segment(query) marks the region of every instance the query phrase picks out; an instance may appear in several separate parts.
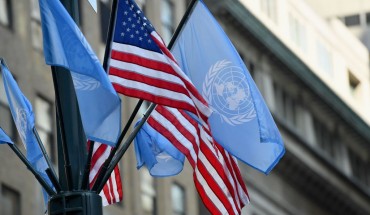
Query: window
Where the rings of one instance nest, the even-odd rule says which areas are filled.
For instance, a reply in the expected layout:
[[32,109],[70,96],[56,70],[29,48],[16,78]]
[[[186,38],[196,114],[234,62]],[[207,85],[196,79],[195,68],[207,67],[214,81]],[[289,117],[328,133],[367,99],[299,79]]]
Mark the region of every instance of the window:
[[10,111],[9,106],[6,95],[5,90],[3,83],[3,79],[1,75],[0,76],[0,112],[1,126],[4,130],[11,138],[14,141],[16,141],[17,136],[17,132],[15,124]]
[[12,15],[11,4],[11,0],[0,0],[0,25],[2,25],[11,28],[12,26]]
[[360,84],[360,80],[350,71],[348,71],[348,75],[349,83],[350,91],[353,96],[355,96],[357,91]]
[[171,188],[172,207],[173,215],[185,215],[186,213],[185,207],[186,209],[185,202],[185,191],[183,187],[175,183],[174,183]]
[[161,3],[161,16],[162,30],[161,34],[165,43],[169,43],[169,42],[171,39],[172,35],[174,32],[174,25],[173,20],[174,22],[174,16],[173,12],[174,10],[173,3],[169,0],[162,0]]
[[369,25],[370,25],[370,12],[366,13],[366,24]]
[[290,14],[289,18],[290,36],[291,39],[296,46],[303,51],[306,51],[306,30],[302,23],[296,18],[291,14]]
[[362,183],[366,185],[370,185],[370,173],[369,168],[370,166],[363,160],[353,151],[351,150],[347,150],[349,151],[349,155],[352,172],[352,175]]
[[42,52],[43,47],[42,36],[41,20],[39,6],[38,0],[31,0],[31,22],[30,27],[31,25],[31,30],[32,44],[34,49],[38,51]]
[[335,147],[336,143],[335,135],[331,132],[329,130],[324,124],[317,119],[314,119],[314,129],[316,142],[317,144],[324,153],[325,154],[331,158],[336,158],[337,156],[336,145]]
[[111,12],[109,4],[109,0],[102,0],[99,2],[100,18],[100,23],[101,41],[102,43],[106,43],[107,39],[107,35],[109,26],[110,14]]
[[54,163],[56,161],[55,150],[53,131],[52,114],[53,114],[52,107],[51,103],[43,98],[38,96],[36,99],[35,104],[35,120],[37,130],[41,140],[45,147],[46,151],[51,159]]
[[354,15],[346,16],[344,18],[344,22],[346,26],[353,26],[360,25],[360,15],[358,14]]
[[156,192],[154,186],[154,178],[150,175],[148,170],[146,168],[142,168],[140,176],[141,192],[141,199],[142,207],[144,214],[145,215],[155,215],[156,213]]
[[322,43],[318,41],[317,44],[317,58],[318,66],[326,73],[330,75],[332,74],[332,57],[327,47],[325,47]]
[[274,83],[274,93],[276,105],[276,110],[277,114],[281,119],[285,121],[286,124],[290,126],[291,129],[295,129],[297,132],[299,128],[298,125],[298,119],[297,121],[298,116],[297,105],[297,101],[288,94],[286,90],[285,90],[275,82]]
[[1,203],[0,201],[1,207],[1,214],[8,215],[20,215],[21,213],[21,201],[19,192],[4,185],[2,185],[1,188]]
[[273,21],[276,22],[277,18],[276,3],[276,1],[274,0],[261,0],[261,9],[263,13]]

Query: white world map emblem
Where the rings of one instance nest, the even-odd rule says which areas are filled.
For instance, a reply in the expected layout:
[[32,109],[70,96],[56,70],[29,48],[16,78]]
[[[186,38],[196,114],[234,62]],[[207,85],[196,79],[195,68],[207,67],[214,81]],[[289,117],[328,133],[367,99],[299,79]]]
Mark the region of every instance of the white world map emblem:
[[15,122],[17,127],[19,131],[19,133],[23,143],[25,143],[27,127],[27,114],[26,110],[22,109],[17,109],[16,112],[16,122]]
[[223,121],[233,126],[239,125],[252,120],[256,117],[254,106],[246,76],[241,68],[236,66],[231,65],[231,62],[226,60],[217,61],[213,66],[211,66],[205,78],[203,85],[203,96],[207,99],[213,110],[219,114]]
[[92,91],[100,87],[100,83],[96,80],[88,76],[76,73],[71,73],[75,89],[85,91]]

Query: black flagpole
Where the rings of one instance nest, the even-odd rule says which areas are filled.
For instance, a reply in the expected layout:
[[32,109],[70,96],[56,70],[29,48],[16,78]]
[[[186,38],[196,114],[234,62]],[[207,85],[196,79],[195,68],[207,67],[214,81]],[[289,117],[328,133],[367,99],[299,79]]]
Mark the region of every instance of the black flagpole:
[[54,169],[49,157],[41,140],[37,131],[36,127],[34,127],[33,130],[33,132],[35,136],[39,146],[47,163],[49,167],[47,172],[48,176],[50,175],[51,177],[48,177],[52,180],[51,181],[58,192],[61,190],[61,187],[57,179],[57,177]]
[[56,194],[55,192],[47,183],[36,170],[35,170],[27,159],[18,148],[15,144],[8,144],[9,146],[14,152],[21,160],[31,172],[36,178],[38,181],[48,194],[50,196],[52,196]]
[[[112,39],[114,24],[115,16],[113,17],[111,16],[110,18],[108,31],[107,34],[107,38],[105,52],[103,63],[103,69],[108,73],[107,68],[108,70],[108,62],[110,55],[110,47]],[[81,188],[82,189],[88,189],[89,185],[89,179],[88,181],[91,166],[91,162],[93,151],[93,150],[95,143],[94,141],[91,141],[89,147],[89,151],[87,156],[87,160],[85,166],[82,183]],[[117,6],[118,2],[117,0],[113,0],[111,10],[111,14],[116,14]],[[116,146],[113,150],[118,147],[120,146],[116,144]],[[104,166],[104,164],[102,168],[103,168],[100,172],[101,173],[104,168]],[[121,133],[120,137],[123,134]]]
[[[121,149],[119,150],[110,163],[109,166],[104,175],[100,173],[96,181],[101,183],[95,183],[92,189],[93,191],[97,191],[99,193],[103,188],[114,168],[118,163],[119,161],[123,156],[129,147],[139,131],[156,106],[157,105],[153,103],[152,102],[150,106],[144,115],[143,118],[139,124],[138,124],[125,142]],[[189,17],[194,7],[198,0],[192,0],[188,6],[187,10],[186,11],[169,43],[168,47],[169,51],[173,46],[178,36],[182,30],[182,29]]]

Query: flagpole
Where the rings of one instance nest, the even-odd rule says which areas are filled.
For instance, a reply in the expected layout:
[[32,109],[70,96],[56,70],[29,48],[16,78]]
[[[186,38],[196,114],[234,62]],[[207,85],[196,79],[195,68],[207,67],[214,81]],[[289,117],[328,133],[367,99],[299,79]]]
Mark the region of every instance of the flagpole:
[[[107,38],[104,57],[103,62],[103,69],[108,73],[107,68],[108,70],[108,62],[110,55],[110,46],[113,36],[113,30],[114,26],[115,16],[113,17],[111,16],[110,18],[108,30],[107,34]],[[88,177],[90,172],[92,155],[93,154],[93,150],[95,143],[94,141],[91,141],[88,155],[85,167],[84,172],[81,188],[81,189],[85,189],[89,186],[89,182]],[[116,14],[118,2],[118,0],[113,0],[111,8],[111,14]],[[112,150],[107,160],[110,159],[112,152],[114,156],[114,154],[117,149],[119,146],[120,141],[116,141],[119,143]],[[99,174],[101,174],[104,169],[104,164]],[[127,126],[127,123],[124,129],[125,130]],[[122,135],[122,132],[119,138],[120,139]],[[123,138],[125,135],[124,133]]]
[[125,142],[122,147],[113,158],[105,174],[106,175],[99,175],[99,178],[102,177],[101,182],[98,184],[94,184],[92,191],[97,191],[95,192],[100,193],[103,188],[105,183],[106,183],[115,167],[123,156],[129,147],[139,131],[143,125],[149,117],[151,113],[155,108],[157,104],[152,103],[151,104],[140,122],[134,129],[134,130],[129,136]]
[[94,191],[98,190],[98,185],[100,188],[100,185],[102,181],[104,176],[108,170],[108,168],[115,154],[119,148],[120,145],[123,139],[127,133],[141,106],[144,100],[140,99],[137,104],[134,110],[124,128],[120,135],[120,136],[117,142],[116,147],[113,148],[108,157],[101,168],[99,175],[94,184],[92,190]]
[[[93,191],[97,191],[98,194],[103,188],[114,168],[118,163],[119,161],[123,156],[129,147],[139,131],[156,106],[156,104],[152,103],[151,102],[150,106],[144,115],[142,121],[138,124],[125,142],[121,149],[117,152],[117,154],[112,160],[109,165],[109,166],[104,175],[100,174],[99,175],[96,182],[101,181],[99,184],[95,183],[93,188],[92,189]],[[171,39],[171,40],[168,45],[168,49],[170,50],[173,46],[177,38],[190,15],[193,10],[194,6],[199,0],[192,0],[189,4],[185,13]],[[109,35],[112,36],[112,33]],[[106,49],[106,53],[107,55],[107,51]],[[112,30],[111,27],[110,30]]]
[[[40,138],[37,130],[35,126],[33,129],[33,132],[35,136],[39,146],[48,165],[50,170],[48,175],[52,175],[52,178],[57,179],[56,173],[53,167],[49,157],[42,142]],[[52,180],[52,182],[55,188],[60,190],[61,187],[58,181],[59,180]]]
[[15,144],[8,144],[9,146],[14,152],[21,160],[31,172],[36,178],[37,180],[45,190],[48,194],[50,196],[52,196],[56,194],[55,192],[47,183],[41,176],[33,167],[30,163],[26,158]]
[[54,82],[56,104],[57,108],[56,109],[58,118],[57,120],[58,122],[61,135],[60,134],[61,140],[61,144],[63,153],[63,156],[65,163],[64,167],[67,181],[67,188],[70,192],[73,188],[72,173],[71,165],[69,157],[68,149],[68,145],[66,141],[66,134],[65,130],[64,117],[62,111],[60,95],[59,89],[59,85],[56,72],[57,68],[57,67],[52,66],[52,74]]

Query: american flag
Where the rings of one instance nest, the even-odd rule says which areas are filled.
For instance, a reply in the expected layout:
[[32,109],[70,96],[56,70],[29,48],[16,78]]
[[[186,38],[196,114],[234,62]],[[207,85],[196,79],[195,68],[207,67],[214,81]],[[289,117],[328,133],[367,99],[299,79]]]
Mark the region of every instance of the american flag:
[[[119,0],[115,21],[115,28],[113,34],[113,39],[110,45],[111,49],[109,61],[109,77],[116,91],[125,95],[144,99],[155,103],[159,105],[148,120],[149,125],[151,126],[165,137],[186,156],[194,170],[193,177],[196,188],[207,208],[214,214],[240,214],[241,209],[249,200],[248,194],[237,165],[236,159],[227,153],[222,147],[215,143],[209,133],[207,119],[212,112],[207,103],[178,65],[160,37],[156,32],[153,27],[133,0]],[[185,111],[193,112],[202,124],[190,117]]]
[[231,155],[220,145],[214,141],[207,128],[199,124],[184,111],[163,106],[157,106],[147,122],[150,126],[166,138],[180,151],[186,156],[193,169],[193,179],[197,190],[204,204],[212,214],[240,214],[243,207],[249,202],[249,198],[247,190],[242,178],[236,159]]
[[[111,175],[109,179],[103,188],[99,195],[102,197],[103,206],[105,206],[116,203],[121,201],[123,197],[121,177],[118,165],[117,165]],[[112,149],[113,148],[107,145],[95,142],[93,150],[89,179],[90,189],[93,186],[98,176],[102,166],[109,155]],[[90,145],[88,142],[88,148]]]
[[117,10],[113,38],[110,45],[111,49],[109,61],[108,65],[109,77],[116,91],[122,94],[143,99],[159,104],[186,110],[201,116],[204,121],[211,114],[211,110],[206,102],[196,89],[192,83],[179,67],[170,52],[166,47],[162,39],[156,32],[152,25],[133,0],[119,0]]

